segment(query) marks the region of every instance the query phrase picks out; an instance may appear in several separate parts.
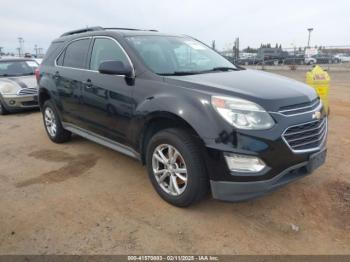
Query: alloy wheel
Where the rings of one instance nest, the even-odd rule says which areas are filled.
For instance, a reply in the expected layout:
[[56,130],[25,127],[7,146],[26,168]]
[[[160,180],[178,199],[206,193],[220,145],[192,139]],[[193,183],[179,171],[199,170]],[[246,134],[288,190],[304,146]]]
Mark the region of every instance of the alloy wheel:
[[53,111],[50,107],[46,107],[44,115],[45,119],[45,124],[48,132],[51,137],[55,137],[56,135],[57,129],[57,125],[55,116]]
[[187,170],[186,165],[184,159],[178,150],[174,146],[167,144],[161,144],[155,148],[152,157],[152,163],[153,173],[159,186],[168,194],[175,196],[181,195],[185,190],[187,186],[188,180]]

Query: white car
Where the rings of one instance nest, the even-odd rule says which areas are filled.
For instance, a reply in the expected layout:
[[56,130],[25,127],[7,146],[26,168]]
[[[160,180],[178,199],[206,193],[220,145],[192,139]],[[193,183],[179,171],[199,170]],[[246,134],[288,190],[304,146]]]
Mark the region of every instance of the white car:
[[350,53],[345,53],[347,54],[339,54],[334,57],[337,57],[342,63],[346,62],[350,62]]
[[305,64],[309,65],[313,65],[317,63],[317,59],[311,56],[307,57],[306,56],[304,60]]
[[38,107],[37,96],[38,89],[35,74],[35,69],[39,66],[37,62],[33,59],[21,58],[13,58],[5,59],[1,58],[0,61],[0,115],[6,114],[10,112],[14,112],[22,109]]

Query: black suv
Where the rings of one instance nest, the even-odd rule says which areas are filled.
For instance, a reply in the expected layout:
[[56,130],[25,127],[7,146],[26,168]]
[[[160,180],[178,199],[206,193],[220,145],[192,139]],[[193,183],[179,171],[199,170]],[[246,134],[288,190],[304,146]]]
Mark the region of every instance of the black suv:
[[39,101],[47,134],[53,142],[60,143],[68,141],[73,133],[79,135],[137,159],[147,166],[150,179],[155,189],[163,199],[176,206],[187,206],[201,199],[210,189],[214,198],[229,201],[239,201],[259,196],[310,173],[325,161],[326,154],[327,118],[321,102],[314,89],[302,83],[279,76],[260,71],[249,70],[236,66],[199,41],[187,36],[168,35],[152,30],[95,27],[68,32],[53,41],[37,73],[39,88]]

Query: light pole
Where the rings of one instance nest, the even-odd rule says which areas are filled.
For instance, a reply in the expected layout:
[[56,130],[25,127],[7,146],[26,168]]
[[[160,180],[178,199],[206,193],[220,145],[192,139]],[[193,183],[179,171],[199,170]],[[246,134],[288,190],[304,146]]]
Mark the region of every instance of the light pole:
[[309,28],[307,29],[309,33],[308,38],[308,42],[307,47],[310,47],[310,43],[311,33],[314,29],[313,28]]

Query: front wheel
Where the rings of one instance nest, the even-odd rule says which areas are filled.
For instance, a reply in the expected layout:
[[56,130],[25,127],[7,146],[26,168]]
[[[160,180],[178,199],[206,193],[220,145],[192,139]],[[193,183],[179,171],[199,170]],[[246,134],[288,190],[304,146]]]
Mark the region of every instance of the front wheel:
[[150,179],[157,193],[166,201],[173,205],[181,207],[185,207],[199,201],[206,195],[209,186],[201,150],[200,142],[187,131],[183,129],[169,128],[159,132],[152,137],[147,147],[146,163]]

